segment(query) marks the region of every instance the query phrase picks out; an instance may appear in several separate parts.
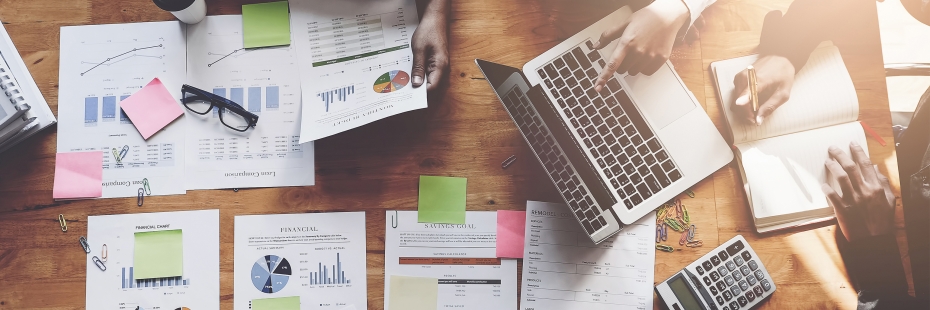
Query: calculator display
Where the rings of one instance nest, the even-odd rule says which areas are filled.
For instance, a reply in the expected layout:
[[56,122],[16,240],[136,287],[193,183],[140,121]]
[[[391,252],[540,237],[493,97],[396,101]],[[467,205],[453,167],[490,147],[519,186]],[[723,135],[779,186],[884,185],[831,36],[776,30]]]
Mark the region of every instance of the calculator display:
[[700,304],[695,298],[695,294],[693,292],[684,281],[683,277],[679,276],[674,281],[669,282],[669,286],[677,298],[684,310],[703,310],[703,308]]

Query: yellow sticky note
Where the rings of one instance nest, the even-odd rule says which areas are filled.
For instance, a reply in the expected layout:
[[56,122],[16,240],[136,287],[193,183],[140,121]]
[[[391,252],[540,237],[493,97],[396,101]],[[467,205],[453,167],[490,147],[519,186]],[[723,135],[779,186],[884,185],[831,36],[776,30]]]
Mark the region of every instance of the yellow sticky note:
[[251,302],[251,310],[300,310],[300,296],[294,296],[292,297],[271,298],[261,299],[253,299]]
[[438,299],[438,279],[434,278],[411,277],[391,275],[390,279],[389,306],[387,310],[436,310]]
[[182,230],[170,230],[143,232],[139,232],[135,233],[134,256],[134,279],[144,279],[174,277],[178,277],[182,276],[183,266],[183,239]]

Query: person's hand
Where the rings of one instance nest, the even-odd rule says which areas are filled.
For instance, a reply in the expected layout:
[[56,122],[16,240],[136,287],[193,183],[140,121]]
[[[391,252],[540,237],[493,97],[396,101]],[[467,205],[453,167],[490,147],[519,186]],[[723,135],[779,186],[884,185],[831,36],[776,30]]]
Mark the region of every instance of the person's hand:
[[629,23],[615,26],[602,33],[598,41],[594,43],[594,49],[601,49],[614,40],[619,38],[619,43],[608,60],[595,85],[595,90],[599,92],[616,71],[621,74],[627,72],[631,75],[642,73],[650,75],[656,72],[669,58],[677,35],[684,24],[691,21],[688,7],[680,0],[657,0],[647,6],[635,12],[631,15]]
[[748,70],[743,70],[734,77],[734,84],[736,91],[739,95],[735,101],[735,112],[749,122],[760,126],[766,117],[789,99],[795,76],[796,71],[793,64],[786,57],[774,55],[763,55],[752,64],[756,71],[758,100],[759,108],[757,112],[753,111],[749,95],[748,78]]
[[426,89],[433,92],[444,80],[449,67],[447,9],[427,9],[413,35],[412,42],[413,57],[412,80],[414,88],[420,87],[425,83],[429,84]]
[[839,183],[842,193],[842,197],[830,186],[822,183],[822,189],[834,209],[838,224],[847,240],[851,242],[869,237],[892,233],[894,228],[894,211],[896,198],[892,192],[887,178],[876,170],[862,148],[857,143],[850,143],[851,157],[838,147],[832,146],[828,150],[830,157],[825,164],[826,168]]

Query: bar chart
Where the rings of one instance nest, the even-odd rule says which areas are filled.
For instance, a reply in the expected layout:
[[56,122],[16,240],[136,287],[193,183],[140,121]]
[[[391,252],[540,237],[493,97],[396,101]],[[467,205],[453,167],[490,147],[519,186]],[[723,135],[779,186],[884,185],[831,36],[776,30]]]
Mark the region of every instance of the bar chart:
[[342,264],[340,256],[340,253],[336,253],[336,264],[332,265],[323,265],[323,263],[318,263],[318,272],[310,272],[310,285],[316,285],[341,284],[351,284],[351,280],[346,277],[345,272],[342,268]]
[[147,279],[141,280],[134,280],[133,275],[133,267],[122,267],[122,289],[157,287],[190,286],[190,279],[183,279],[180,277]]
[[[230,100],[243,107],[248,111],[259,115],[263,110],[263,105],[265,111],[277,111],[280,107],[280,86],[266,86],[264,87],[242,87],[220,88],[213,88],[212,93]],[[217,112],[215,109],[212,116],[217,117]]]
[[85,97],[84,124],[85,127],[92,127],[96,126],[101,122],[117,122],[117,111],[119,111],[119,117],[118,119],[120,124],[132,124],[132,122],[120,107],[118,107],[118,103],[129,97],[129,95],[121,95],[117,101],[117,96]]
[[325,106],[325,111],[329,112],[330,103],[331,104],[337,100],[341,102],[345,102],[350,94],[354,94],[354,85],[350,85],[322,92],[316,95],[324,102]]

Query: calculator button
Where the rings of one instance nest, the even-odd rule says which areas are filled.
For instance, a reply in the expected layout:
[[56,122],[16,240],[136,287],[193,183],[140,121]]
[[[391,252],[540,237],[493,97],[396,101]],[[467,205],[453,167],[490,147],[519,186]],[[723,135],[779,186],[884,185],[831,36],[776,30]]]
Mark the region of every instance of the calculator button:
[[722,261],[726,261],[729,256],[726,251],[720,251],[717,255]]
[[737,299],[738,302],[740,306],[744,306],[748,304],[748,302],[747,298],[743,296],[739,296]]
[[752,259],[752,257],[751,252],[750,254],[748,250],[741,253],[741,257],[745,260],[748,261]]
[[710,261],[706,261],[702,263],[702,267],[703,266],[705,270],[709,271],[713,270],[713,265]]
[[747,275],[746,278],[746,282],[747,280],[750,286],[755,285],[757,281],[755,277],[752,275]]
[[713,266],[716,266],[720,264],[721,262],[721,260],[716,256],[712,256],[710,260],[713,264]]
[[740,267],[740,271],[741,271],[743,275],[747,275],[751,273],[751,271],[749,267],[744,265]]
[[730,302],[729,307],[734,310],[739,309],[739,306],[736,301],[732,301],[734,302]]
[[754,260],[750,260],[749,259],[748,264],[750,268],[750,269],[754,271],[758,269],[758,265]]
[[718,281],[720,278],[719,274],[715,271],[713,271],[709,274],[712,281]]
[[[728,290],[727,291],[723,291],[722,297],[723,295],[724,300],[728,301],[732,299],[733,297],[732,293]],[[718,301],[719,303],[719,300]]]
[[721,296],[717,296],[716,299],[719,305],[723,305],[724,301],[723,297]]
[[731,276],[727,276],[724,278],[725,284],[729,286],[734,284],[736,281]]
[[699,275],[703,275],[705,272],[703,267],[701,266],[697,266],[696,268],[696,272],[697,271]]
[[[715,297],[718,293],[719,295],[719,290],[714,286],[709,286],[711,292]],[[761,288],[760,289],[761,291]]]
[[741,292],[740,288],[738,286],[734,285],[729,288],[729,292],[733,294],[734,296],[738,296]]
[[753,291],[749,291],[744,295],[748,300],[750,302],[754,301],[754,300],[756,296]]
[[742,279],[744,277],[739,273],[741,272],[736,271],[732,273],[731,272],[731,276],[735,279],[734,280],[738,281]]
[[763,290],[760,285],[759,287],[758,285],[753,288],[753,292],[754,292],[756,296],[762,297],[761,295],[763,294]]
[[745,281],[740,281],[739,284],[740,288],[742,291],[746,291],[750,289],[750,285]]
[[762,286],[763,290],[767,292],[767,291],[771,290],[772,287],[770,283],[767,279],[761,279],[760,282]]
[[710,286],[712,282],[707,276],[704,276],[703,278],[703,282],[706,283],[704,284]]
[[745,248],[745,246],[741,240],[738,240],[726,248],[726,252],[731,256],[734,256]]
[[721,281],[716,283],[716,287],[721,291],[725,291],[726,289],[726,285],[725,283]]
[[727,269],[729,269],[731,271],[735,269],[736,269],[736,264],[732,261],[727,261],[725,265],[726,265]]
[[735,257],[733,261],[735,262],[737,266],[740,266],[744,264],[744,260],[740,257],[738,256],[736,257]]
[[762,271],[760,270],[756,270],[754,273],[756,279],[760,280],[764,279],[764,275]]
[[720,275],[722,276],[726,276],[729,272],[726,268],[725,266],[720,266],[717,270]]
[[732,309],[726,306],[724,306],[719,310],[735,310],[737,309]]

